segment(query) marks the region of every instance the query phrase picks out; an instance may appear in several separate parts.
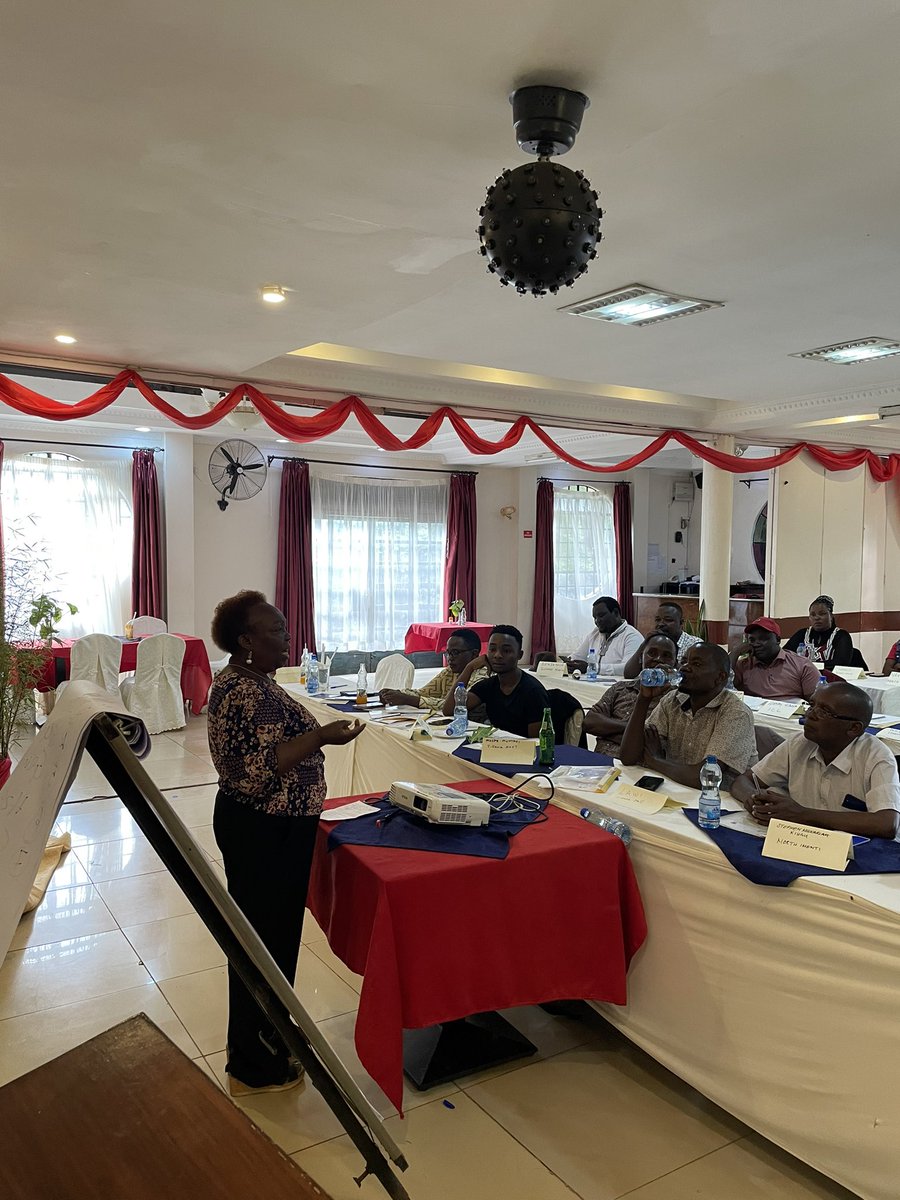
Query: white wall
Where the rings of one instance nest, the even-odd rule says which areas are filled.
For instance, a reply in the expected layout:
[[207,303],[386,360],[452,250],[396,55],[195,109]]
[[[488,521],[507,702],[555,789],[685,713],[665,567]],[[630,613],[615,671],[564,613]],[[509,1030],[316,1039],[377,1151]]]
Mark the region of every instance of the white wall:
[[[831,474],[801,456],[776,471],[769,525],[773,564],[767,584],[767,611],[781,618],[804,616],[813,598],[822,592],[834,596],[836,612],[878,613],[895,610],[900,589],[900,480],[885,484],[873,483],[866,468]],[[872,669],[878,669],[888,648],[898,638],[899,629],[854,634],[854,641]]]
[[[762,583],[763,577],[757,569],[752,552],[752,535],[755,524],[761,510],[768,501],[768,475],[748,475],[744,477],[735,477],[733,497],[732,538],[730,578],[732,583],[743,582]],[[745,477],[751,480],[749,487],[740,480]]]

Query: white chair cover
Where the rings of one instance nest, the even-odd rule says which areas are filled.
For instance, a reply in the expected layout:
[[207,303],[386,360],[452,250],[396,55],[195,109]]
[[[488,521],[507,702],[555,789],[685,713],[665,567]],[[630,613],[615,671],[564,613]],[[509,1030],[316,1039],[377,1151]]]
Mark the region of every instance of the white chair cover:
[[184,727],[186,723],[185,706],[181,688],[181,669],[186,646],[182,639],[168,634],[158,634],[142,640],[137,649],[136,671],[133,677],[126,678],[121,685],[121,696],[129,711],[143,720],[149,733],[153,734]]
[[392,654],[379,661],[376,667],[374,678],[374,687],[376,691],[382,688],[407,689],[412,686],[415,668],[413,662],[399,654]]
[[[115,637],[105,634],[91,634],[78,639],[72,644],[70,662],[70,679],[91,682],[118,697],[119,668],[123,644]],[[60,683],[56,692],[60,695],[69,680]]]
[[150,616],[138,616],[133,619],[132,624],[132,636],[136,638],[164,633],[168,632],[167,623],[163,620]]

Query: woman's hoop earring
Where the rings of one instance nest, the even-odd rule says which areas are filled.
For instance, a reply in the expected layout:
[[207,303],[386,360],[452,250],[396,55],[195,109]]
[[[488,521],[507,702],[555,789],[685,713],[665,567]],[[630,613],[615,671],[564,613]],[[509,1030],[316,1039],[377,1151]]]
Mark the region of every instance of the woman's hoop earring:
[[247,652],[246,665],[252,665],[252,649]]

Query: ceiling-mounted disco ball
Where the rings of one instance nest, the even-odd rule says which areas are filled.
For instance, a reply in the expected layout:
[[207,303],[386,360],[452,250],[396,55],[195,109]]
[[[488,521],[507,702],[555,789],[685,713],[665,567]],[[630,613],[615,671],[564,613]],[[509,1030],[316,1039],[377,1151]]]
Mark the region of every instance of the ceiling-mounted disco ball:
[[482,254],[488,258],[488,269],[505,285],[513,285],[520,294],[530,292],[536,296],[557,292],[561,286],[571,286],[595,256],[602,213],[597,204],[598,195],[581,171],[574,172],[549,158],[570,150],[589,102],[583,94],[558,88],[530,87],[517,90],[510,98],[519,147],[538,156],[538,162],[503,171],[488,190],[484,206],[479,211],[482,220],[478,230]]

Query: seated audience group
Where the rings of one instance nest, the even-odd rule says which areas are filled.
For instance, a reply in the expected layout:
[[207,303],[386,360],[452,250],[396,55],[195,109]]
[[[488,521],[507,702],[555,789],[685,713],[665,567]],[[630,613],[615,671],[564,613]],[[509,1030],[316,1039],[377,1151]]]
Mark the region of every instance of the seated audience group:
[[[584,716],[584,731],[596,737],[596,751],[650,769],[686,786],[698,788],[700,769],[707,755],[714,754],[722,767],[723,784],[761,825],[775,818],[875,837],[894,838],[900,822],[900,779],[895,758],[885,744],[867,733],[874,707],[865,691],[844,680],[829,683],[822,672],[860,661],[849,634],[835,625],[832,598],[822,595],[809,606],[810,626],[794,633],[782,649],[779,623],[761,616],[746,626],[744,640],[731,652],[684,632],[682,607],[664,600],[656,613],[655,631],[645,638],[626,621],[613,597],[598,597],[593,606],[594,628],[567,662],[569,671],[584,670],[590,648],[596,649],[599,674],[625,677],[608,688]],[[453,711],[455,686],[465,685],[467,711],[510,733],[537,738],[545,709],[552,708],[551,696],[536,675],[522,670],[523,634],[510,624],[492,628],[484,655],[477,634],[464,628],[450,638],[447,649],[448,666],[423,688],[408,691],[382,690],[384,703],[438,706],[448,717]],[[738,692],[753,697],[810,700],[802,735],[789,737],[759,761],[753,715]],[[672,683],[649,687],[636,678],[643,668],[662,667],[672,672]],[[900,643],[896,644],[884,664],[884,675],[900,669]]]

